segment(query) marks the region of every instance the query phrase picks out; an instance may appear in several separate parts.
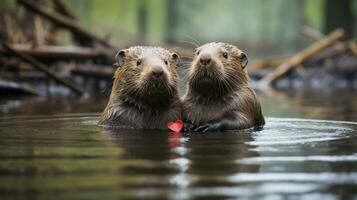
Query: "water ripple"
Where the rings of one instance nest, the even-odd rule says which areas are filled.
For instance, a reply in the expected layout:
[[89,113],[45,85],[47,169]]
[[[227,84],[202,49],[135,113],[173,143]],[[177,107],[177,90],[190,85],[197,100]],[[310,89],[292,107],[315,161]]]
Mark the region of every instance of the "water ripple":
[[302,182],[317,183],[315,182],[330,184],[357,184],[357,172],[347,173],[341,173],[323,172],[321,173],[241,173],[228,177],[228,180],[232,182],[242,183],[243,182],[278,182],[285,181]]
[[269,162],[304,162],[308,161],[321,162],[356,162],[357,160],[357,154],[353,154],[351,155],[333,155],[335,156],[329,155],[325,155],[305,156],[274,156],[268,157],[270,156],[258,157],[254,157],[241,159],[237,161],[237,163],[248,164],[259,164]]

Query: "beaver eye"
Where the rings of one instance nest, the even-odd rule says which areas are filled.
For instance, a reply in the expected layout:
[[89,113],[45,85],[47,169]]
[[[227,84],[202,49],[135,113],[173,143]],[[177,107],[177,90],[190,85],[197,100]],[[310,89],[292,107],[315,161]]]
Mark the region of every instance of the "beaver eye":
[[164,60],[164,62],[167,66],[168,65],[168,61],[166,60]]
[[195,50],[195,54],[198,56],[200,53],[200,51],[199,50]]
[[138,59],[136,65],[137,63],[137,66],[141,65],[142,61],[140,58],[139,61]]
[[223,52],[223,56],[226,60],[228,57],[228,53],[227,52]]

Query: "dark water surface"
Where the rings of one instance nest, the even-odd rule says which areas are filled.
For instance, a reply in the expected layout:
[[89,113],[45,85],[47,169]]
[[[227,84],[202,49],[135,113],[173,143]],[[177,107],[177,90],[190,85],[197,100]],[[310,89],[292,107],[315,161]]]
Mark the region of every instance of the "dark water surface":
[[[326,90],[300,90],[274,91],[258,93],[262,104],[264,116],[277,117],[303,118],[314,119],[323,119],[349,121],[357,121],[357,90],[351,90],[347,89],[333,90],[328,89]],[[35,97],[37,96],[25,96],[20,98],[17,96],[0,97],[0,117],[16,116],[23,115],[52,115],[74,113],[98,113],[103,110],[108,99],[110,90],[109,91],[94,92],[89,95],[85,95],[81,97],[70,95],[54,95]]]
[[[259,93],[262,104],[264,115],[270,117],[264,130],[257,132],[237,132],[201,134],[195,133],[144,132],[140,131],[105,130],[95,125],[99,113],[104,107],[110,91],[98,92],[80,97],[69,95],[53,95],[41,97],[0,97],[0,199],[123,199],[130,198],[173,199],[247,198],[256,199],[357,199],[357,122],[357,92],[349,90],[303,90],[297,91],[289,90],[284,92],[271,92]],[[329,121],[299,120],[290,118],[303,118],[353,121],[348,123]]]
[[240,197],[249,198],[280,199],[340,199],[357,198],[357,123],[273,118],[267,118],[267,124],[264,130],[256,132],[198,133],[181,133],[105,130],[96,126],[97,115],[66,115],[19,117],[4,117],[0,119],[0,199],[105,199],[140,198],[202,199],[227,197],[232,198]]

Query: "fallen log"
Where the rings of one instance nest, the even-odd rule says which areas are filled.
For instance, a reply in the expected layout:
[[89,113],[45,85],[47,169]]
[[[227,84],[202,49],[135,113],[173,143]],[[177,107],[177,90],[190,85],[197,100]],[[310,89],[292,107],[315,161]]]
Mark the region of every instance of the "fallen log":
[[[26,70],[24,71],[12,72],[6,71],[8,72],[3,72],[1,75],[7,79],[14,80],[16,80],[20,82],[24,81],[25,82],[30,82],[34,80],[42,80],[40,81],[46,80],[48,79],[46,75],[41,71],[32,71]],[[63,78],[62,76],[61,78]]]
[[47,19],[60,26],[69,30],[75,35],[80,35],[87,40],[92,41],[94,41],[108,48],[114,49],[114,47],[106,41],[87,31],[81,27],[80,26],[78,22],[71,19],[55,12],[45,7],[39,6],[29,1],[25,0],[17,0],[17,2],[25,7],[30,10],[38,14]]
[[294,56],[283,63],[276,69],[272,72],[268,74],[262,79],[258,82],[259,85],[263,87],[269,86],[271,83],[287,73],[288,71],[297,66],[298,66],[308,59],[335,43],[336,41],[340,39],[345,35],[345,31],[342,29],[337,29],[331,33],[320,40],[314,43],[309,47],[302,51],[298,53]]
[[303,36],[310,38],[310,39],[315,41],[319,40],[324,37],[324,35],[315,29],[311,27],[305,25],[304,27],[303,25],[303,28],[301,32]]
[[280,58],[275,58],[257,59],[253,60],[248,63],[249,67],[248,69],[252,69],[256,70],[261,69],[272,67],[276,67],[280,65],[288,59],[285,57],[278,57]]
[[355,41],[350,41],[349,44],[349,48],[354,55],[357,56],[357,42]]
[[[62,0],[52,0],[53,2],[53,9],[59,14],[69,18],[73,20],[78,22],[78,17],[74,11]],[[84,37],[84,39],[80,36],[82,35],[73,34],[73,39],[83,46],[86,46],[88,43]],[[53,38],[49,38],[55,41],[58,41],[58,29],[61,29],[57,26],[51,26],[51,31],[49,32],[53,33]]]
[[71,70],[71,74],[88,78],[105,79],[110,80],[113,78],[115,71],[115,69],[111,66],[91,66],[85,65],[87,66],[75,66],[77,67]]
[[30,86],[11,81],[0,80],[0,93],[3,94],[27,94],[36,95],[40,95],[40,92],[34,88]]
[[54,6],[55,6],[55,10],[56,10],[60,13],[72,19],[77,20],[78,20],[78,17],[74,11],[62,0],[53,0]]
[[[86,59],[93,58],[101,56],[102,55],[98,52],[89,48],[80,47],[74,46],[63,46],[45,45],[33,47],[32,45],[24,44],[13,44],[8,46],[12,47],[11,48],[18,52],[22,53],[36,57],[55,58],[61,59],[65,58],[70,59],[74,58],[75,59]],[[0,49],[0,53],[4,54],[8,53],[5,49]]]
[[25,62],[29,63],[30,64],[37,69],[45,73],[48,77],[53,79],[59,83],[67,87],[73,91],[77,94],[81,94],[83,93],[81,89],[80,89],[75,85],[71,82],[58,76],[53,72],[45,65],[32,57],[23,53],[18,52],[10,47],[9,45],[3,42],[1,42],[2,46],[8,51],[12,54]]
[[4,11],[4,13],[2,13],[2,17],[0,19],[3,22],[0,22],[0,34],[3,35],[4,38],[3,39],[9,42],[16,43],[22,43],[27,41],[25,34],[18,24],[18,20],[17,15],[9,11],[7,12]]
[[344,53],[349,50],[349,41],[346,41],[342,42],[338,42],[329,48],[326,49],[321,52],[309,60],[309,62],[315,63],[326,59],[334,58],[334,57]]

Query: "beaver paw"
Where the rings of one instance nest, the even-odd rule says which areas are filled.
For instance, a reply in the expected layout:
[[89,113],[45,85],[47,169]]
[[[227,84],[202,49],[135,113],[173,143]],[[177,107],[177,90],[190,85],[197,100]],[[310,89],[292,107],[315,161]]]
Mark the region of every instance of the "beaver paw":
[[210,124],[212,123],[208,123],[203,125],[202,125],[198,127],[195,129],[193,130],[196,132],[215,132],[220,131],[221,125],[220,123],[216,123]]
[[183,132],[189,132],[193,130],[194,129],[194,125],[193,124],[189,122],[185,122],[183,128]]

